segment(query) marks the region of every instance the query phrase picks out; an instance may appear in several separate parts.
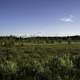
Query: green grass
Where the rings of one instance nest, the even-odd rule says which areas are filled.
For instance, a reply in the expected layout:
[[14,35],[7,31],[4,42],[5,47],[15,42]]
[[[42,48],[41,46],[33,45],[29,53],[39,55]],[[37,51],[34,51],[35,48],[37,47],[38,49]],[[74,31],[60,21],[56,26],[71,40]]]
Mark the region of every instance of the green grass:
[[[78,78],[77,80],[80,80],[79,79],[79,76],[75,75],[77,74],[80,73],[80,69],[76,68],[80,66],[76,64],[79,60],[78,61],[76,56],[76,58],[74,58],[77,54],[79,57],[80,53],[80,43],[72,42],[74,43],[68,44],[65,42],[62,43],[46,44],[48,43],[42,44],[26,43],[25,43],[22,45],[18,43],[18,45],[14,45],[8,46],[9,45],[4,46],[0,46],[0,74],[2,75],[2,79],[0,80],[9,80],[7,79],[11,80],[12,76],[16,79],[12,79],[15,80],[40,80],[40,76],[44,80],[76,80],[76,79],[77,78]],[[73,75],[68,75],[72,69],[72,73],[77,73],[75,74],[74,74],[75,78],[75,79],[73,79],[72,79]],[[6,78],[5,75],[10,77],[11,78]],[[68,74],[65,74],[65,72],[68,72]],[[57,73],[54,71],[55,69],[57,72]],[[77,65],[77,67],[74,66]],[[39,78],[37,78],[35,77],[39,77]],[[69,76],[68,77],[67,77],[65,76]],[[66,57],[65,55],[66,53]],[[75,70],[77,71],[74,71]],[[54,77],[51,77],[52,76]],[[69,77],[70,76],[70,79]]]
[[69,53],[74,55],[75,54],[79,54],[80,52],[80,44],[78,44],[74,43],[69,45],[65,43],[57,43],[53,44],[28,44],[21,46],[20,45],[7,47],[0,47],[0,52],[3,52],[1,53],[0,54],[4,55],[2,54],[8,54],[9,55],[23,57],[23,56],[32,58],[37,59],[41,58],[39,59],[43,60],[41,59],[47,59],[45,61],[49,58],[55,55],[61,55],[65,53]]

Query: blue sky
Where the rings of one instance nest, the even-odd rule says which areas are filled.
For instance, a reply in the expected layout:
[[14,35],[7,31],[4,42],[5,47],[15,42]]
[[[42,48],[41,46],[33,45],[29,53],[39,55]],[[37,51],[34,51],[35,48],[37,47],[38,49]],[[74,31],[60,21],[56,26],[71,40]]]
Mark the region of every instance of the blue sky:
[[80,6],[80,0],[0,0],[0,34],[3,35],[9,34],[11,35],[16,34],[20,35],[21,33],[21,35],[26,34],[36,34],[36,33],[40,35],[66,35],[64,34],[69,35],[73,35],[71,34],[77,35],[75,34],[79,35],[80,33],[80,8],[79,10]]

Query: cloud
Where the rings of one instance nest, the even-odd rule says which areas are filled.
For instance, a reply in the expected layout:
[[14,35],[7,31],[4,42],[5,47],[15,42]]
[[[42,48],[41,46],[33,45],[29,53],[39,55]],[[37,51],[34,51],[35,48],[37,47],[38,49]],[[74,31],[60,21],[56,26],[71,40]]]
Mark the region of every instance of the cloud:
[[71,23],[74,22],[73,19],[74,16],[70,15],[69,17],[64,17],[60,19],[62,21],[67,23]]

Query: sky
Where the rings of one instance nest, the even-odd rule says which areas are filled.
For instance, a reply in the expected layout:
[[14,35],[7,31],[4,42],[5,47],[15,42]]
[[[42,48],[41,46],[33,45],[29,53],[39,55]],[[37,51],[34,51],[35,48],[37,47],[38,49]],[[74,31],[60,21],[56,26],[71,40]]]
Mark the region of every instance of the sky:
[[79,35],[80,33],[80,0],[0,0],[0,35],[28,35],[26,34],[31,35],[44,35],[49,36],[47,35],[51,36],[52,34],[52,36],[56,35],[54,36],[61,35]]

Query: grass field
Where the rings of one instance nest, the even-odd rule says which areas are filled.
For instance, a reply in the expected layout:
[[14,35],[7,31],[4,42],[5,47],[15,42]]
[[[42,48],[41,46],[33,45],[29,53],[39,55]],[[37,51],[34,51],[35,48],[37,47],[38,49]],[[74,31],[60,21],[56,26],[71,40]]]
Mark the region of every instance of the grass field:
[[21,42],[21,44],[20,41],[19,41],[13,45],[8,45],[11,44],[9,41],[7,45],[0,45],[0,80],[79,80],[80,78],[80,42],[72,42],[69,44],[66,42],[62,42],[60,43],[56,42],[52,44],[50,43],[31,43]]

